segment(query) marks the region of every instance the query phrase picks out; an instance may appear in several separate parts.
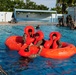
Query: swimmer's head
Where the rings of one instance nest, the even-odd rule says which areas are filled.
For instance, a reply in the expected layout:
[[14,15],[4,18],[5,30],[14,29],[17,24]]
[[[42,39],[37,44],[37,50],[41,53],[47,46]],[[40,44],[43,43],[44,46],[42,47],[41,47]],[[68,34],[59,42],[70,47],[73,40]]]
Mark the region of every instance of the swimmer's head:
[[53,34],[52,38],[54,39],[52,40],[55,40],[57,36],[56,34]]

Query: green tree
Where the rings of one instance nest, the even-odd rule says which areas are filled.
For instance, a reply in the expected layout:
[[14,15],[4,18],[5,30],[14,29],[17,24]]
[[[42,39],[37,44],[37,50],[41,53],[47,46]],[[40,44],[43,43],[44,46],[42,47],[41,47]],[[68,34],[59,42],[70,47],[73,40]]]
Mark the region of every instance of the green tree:
[[59,6],[55,7],[57,8],[51,8],[51,10],[58,11],[56,12],[61,14],[62,13],[61,9],[63,9]]
[[42,5],[37,5],[36,3],[29,0],[26,0],[26,3],[24,3],[24,0],[0,0],[0,11],[13,11],[14,8],[23,9],[34,9],[38,10],[36,9],[43,10],[48,10],[48,8],[46,6]]
[[[57,0],[57,4],[61,4],[62,6],[62,14],[64,14],[66,12],[68,11],[65,11],[67,7],[68,8],[69,7],[74,7],[76,6],[76,0]],[[74,9],[74,22],[75,20],[75,14],[76,16],[75,11],[76,13],[75,8]],[[66,7],[65,6],[64,4],[66,4]]]
[[39,10],[46,10],[50,9],[45,6],[41,4],[42,5],[38,5],[37,8]]
[[66,9],[68,7],[72,6],[76,6],[76,0],[57,0],[56,5],[56,7],[59,6],[63,8],[61,9],[63,14],[67,12]]
[[38,5],[34,2],[30,1],[31,2],[27,2],[25,7],[26,9],[30,9],[43,10],[47,10],[50,9],[45,6],[43,5]]
[[26,4],[30,2],[30,0],[26,0]]
[[28,9],[35,9],[36,3],[31,1],[27,3],[26,4],[25,8]]
[[13,11],[14,8],[24,8],[25,4],[23,1],[24,0],[0,0],[0,11]]
[[3,0],[5,1],[1,0],[0,1],[0,11],[6,11],[7,9],[7,5],[9,5],[10,0]]
[[19,9],[25,8],[25,4],[23,0],[14,0],[13,2],[14,8],[21,8]]

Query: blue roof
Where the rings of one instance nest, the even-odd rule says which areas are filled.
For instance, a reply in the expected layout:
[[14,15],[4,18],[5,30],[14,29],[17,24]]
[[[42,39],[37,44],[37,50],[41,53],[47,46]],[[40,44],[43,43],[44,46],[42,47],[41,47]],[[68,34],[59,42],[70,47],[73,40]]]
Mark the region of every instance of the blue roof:
[[26,12],[48,12],[53,13],[57,13],[57,11],[45,10],[36,10],[24,9],[15,9],[15,11],[19,11]]

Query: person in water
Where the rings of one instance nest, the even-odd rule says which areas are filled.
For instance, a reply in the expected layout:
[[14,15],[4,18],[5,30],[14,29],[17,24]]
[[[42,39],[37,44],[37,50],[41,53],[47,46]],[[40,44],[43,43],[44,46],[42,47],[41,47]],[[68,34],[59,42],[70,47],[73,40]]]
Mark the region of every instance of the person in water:
[[[25,33],[24,32],[22,40],[24,44],[26,41],[27,34]],[[32,30],[33,29],[29,29],[28,32],[30,37],[33,37]]]
[[40,29],[40,25],[38,25],[37,24],[36,29]]
[[[58,48],[61,48],[62,46],[62,44],[60,40],[57,40],[56,42],[58,46]],[[55,35],[54,33],[52,37],[53,41],[54,43],[54,41],[57,37],[56,33]],[[52,45],[49,47],[52,48],[53,46],[53,42]]]
[[[41,52],[44,44],[45,42],[45,40],[43,39],[39,41],[34,45],[36,46],[40,49],[38,53],[36,54],[34,54],[28,57],[33,58],[34,58],[40,55]],[[33,36],[35,36],[35,39],[33,43],[32,44],[33,46],[35,41],[38,37],[39,39],[39,34],[37,33]]]

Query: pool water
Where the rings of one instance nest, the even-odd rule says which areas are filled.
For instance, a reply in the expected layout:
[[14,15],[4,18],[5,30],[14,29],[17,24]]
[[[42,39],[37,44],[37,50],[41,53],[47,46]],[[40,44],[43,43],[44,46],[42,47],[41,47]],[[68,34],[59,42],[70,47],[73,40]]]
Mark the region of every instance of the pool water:
[[[76,55],[75,55],[68,59],[63,60],[59,60],[51,59],[40,57],[34,58],[33,60],[29,60],[27,63],[26,60],[23,58],[21,58],[17,51],[10,51],[5,45],[5,41],[7,37],[14,35],[18,35],[22,36],[23,35],[23,31],[25,26],[24,25],[20,25],[12,26],[6,25],[4,26],[0,25],[0,64],[4,70],[6,72],[7,72],[8,75],[76,75]],[[61,40],[62,41],[74,44],[75,46],[76,44],[76,30],[70,30],[69,28],[65,27],[48,26],[40,26],[40,29],[43,31],[45,36],[44,35],[44,39],[49,39],[49,33],[53,31],[59,31],[61,34],[62,35]],[[0,74],[0,75],[4,75],[5,74]]]

